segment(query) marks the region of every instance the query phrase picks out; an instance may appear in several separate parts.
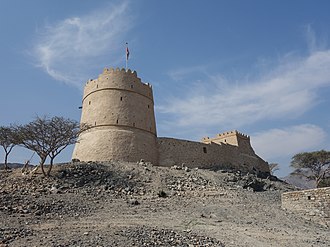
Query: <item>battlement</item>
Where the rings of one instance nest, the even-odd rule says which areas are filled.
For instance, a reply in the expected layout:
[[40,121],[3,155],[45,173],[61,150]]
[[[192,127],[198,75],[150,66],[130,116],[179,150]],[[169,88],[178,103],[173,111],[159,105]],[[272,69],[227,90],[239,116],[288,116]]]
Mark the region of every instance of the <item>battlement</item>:
[[202,142],[207,143],[215,142],[219,140],[220,139],[224,139],[224,138],[236,136],[242,139],[249,140],[250,140],[250,136],[247,135],[240,132],[236,130],[232,130],[234,131],[230,131],[217,134],[216,137],[212,138],[208,137],[204,137],[202,138]]
[[122,75],[128,76],[131,78],[129,79],[134,79],[134,80],[139,82],[151,88],[152,88],[152,85],[148,83],[143,83],[139,77],[137,76],[137,72],[130,69],[126,70],[123,68],[121,69],[117,67],[116,69],[112,68],[104,68],[102,74],[99,75],[98,79],[89,79],[86,83],[86,85],[90,83],[91,82],[95,82],[99,79],[104,79],[104,77],[116,77]]
[[221,138],[228,137],[234,135],[235,135],[241,138],[245,139],[249,139],[251,138],[247,135],[237,131],[238,130],[234,130],[234,131],[225,132],[220,134],[217,134],[217,137],[223,137]]
[[219,145],[225,144],[239,147],[242,153],[253,154],[254,154],[254,152],[251,146],[250,142],[250,138],[249,136],[239,132],[236,130],[232,130],[234,131],[223,132],[225,133],[217,134],[214,138],[206,137],[202,138],[201,142],[207,144],[215,143]]
[[103,73],[99,75],[99,78],[103,78],[105,76],[114,76],[123,75],[128,76],[132,79],[134,79],[140,82],[141,82],[141,79],[137,76],[137,72],[135,71],[129,70],[131,69],[126,70],[123,68],[121,68],[121,69],[117,67],[116,69],[112,68],[105,68],[103,69]]
[[[135,71],[129,70],[131,69],[126,70],[123,68],[121,69],[117,67],[118,68],[104,68],[102,74],[99,75],[100,78],[103,75],[109,76],[114,75],[122,74],[131,75],[135,77],[135,79],[137,79],[141,81],[141,79],[137,77],[137,72]],[[85,83],[88,84],[90,82],[96,81],[98,79],[90,79]]]
[[84,99],[92,93],[103,90],[124,90],[129,92],[133,92],[149,98],[153,100],[152,92],[152,88],[151,84],[147,83],[143,83],[139,77],[137,76],[137,72],[129,69],[128,70],[117,68],[116,69],[112,68],[104,68],[103,72],[99,75],[97,79],[92,79],[88,80],[85,86],[84,93]]
[[117,67],[116,69],[112,68],[104,68],[103,73],[104,74],[108,74],[116,72],[132,73],[133,74],[137,77],[137,72],[135,71],[131,71],[131,69],[126,70],[123,68],[121,69]]

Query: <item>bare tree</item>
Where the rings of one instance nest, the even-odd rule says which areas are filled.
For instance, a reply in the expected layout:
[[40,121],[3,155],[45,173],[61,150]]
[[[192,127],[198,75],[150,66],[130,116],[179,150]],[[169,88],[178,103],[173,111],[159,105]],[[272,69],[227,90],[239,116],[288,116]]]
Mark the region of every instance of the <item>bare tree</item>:
[[[298,172],[300,168],[308,168],[312,173],[312,175],[306,177],[309,179],[314,179],[316,182],[316,187],[318,187],[321,181],[326,178],[326,176],[330,174],[330,152],[328,151],[322,150],[320,151],[309,152],[299,153],[297,154],[292,157],[291,166],[298,169],[297,170]],[[303,173],[300,174],[303,175]]]
[[5,153],[4,163],[5,169],[8,169],[8,157],[13,148],[18,144],[18,140],[16,132],[14,128],[12,127],[10,127],[0,126],[0,144],[3,148]]
[[[44,175],[45,176],[49,176],[52,168],[55,157],[68,146],[75,143],[81,130],[85,130],[87,128],[80,128],[79,124],[74,120],[66,119],[62,117],[54,117],[50,119],[45,117],[41,118],[37,116],[34,121],[22,126],[18,126],[17,128],[20,138],[20,144],[25,147],[35,152],[39,156],[40,160],[39,164]],[[44,164],[48,156],[50,157],[50,165],[47,172],[45,170]]]
[[74,120],[68,119],[61,117],[53,117],[50,121],[49,126],[52,136],[51,140],[50,145],[51,150],[49,154],[50,160],[50,166],[47,172],[48,177],[52,168],[55,157],[61,153],[66,147],[72,144],[76,143],[78,137],[81,132],[88,127],[84,125],[80,126],[78,122]]
[[275,171],[277,171],[281,168],[279,168],[279,164],[277,163],[270,163],[269,166],[270,171],[271,175],[274,175]]

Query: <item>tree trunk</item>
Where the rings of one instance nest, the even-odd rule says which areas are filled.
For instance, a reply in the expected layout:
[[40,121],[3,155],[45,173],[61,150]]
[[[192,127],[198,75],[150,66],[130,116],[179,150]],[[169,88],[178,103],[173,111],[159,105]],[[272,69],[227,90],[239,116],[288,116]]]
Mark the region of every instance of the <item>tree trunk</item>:
[[47,176],[50,176],[50,172],[51,172],[53,166],[53,162],[55,157],[50,157],[50,164],[49,168],[47,172]]
[[44,164],[46,160],[47,156],[43,158],[42,158],[40,162],[40,166],[43,174],[46,178],[47,177],[47,173],[46,173],[44,168]]
[[326,171],[323,171],[316,179],[316,188],[319,188],[319,183],[320,185],[321,181],[325,179]]
[[4,148],[5,154],[5,162],[4,163],[5,169],[6,171],[9,167],[8,166],[8,157],[14,146],[15,145],[11,145],[9,148],[9,150],[6,149],[8,148]]
[[8,157],[9,153],[5,152],[5,160],[4,162],[5,170],[9,169],[8,168]]

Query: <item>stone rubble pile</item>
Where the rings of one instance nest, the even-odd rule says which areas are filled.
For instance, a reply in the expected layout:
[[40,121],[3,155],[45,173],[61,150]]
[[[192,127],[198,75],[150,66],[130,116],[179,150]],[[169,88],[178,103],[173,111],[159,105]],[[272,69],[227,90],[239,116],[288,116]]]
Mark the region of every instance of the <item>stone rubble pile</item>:
[[238,171],[231,174],[230,173],[228,177],[226,177],[224,181],[228,183],[228,185],[233,185],[240,186],[241,188],[258,192],[269,190],[271,191],[276,190],[278,189],[273,181],[277,181],[277,178],[273,177],[268,178],[270,179],[266,179],[258,178],[256,175],[252,174],[242,174],[242,173]]
[[106,190],[115,190],[119,191],[124,190],[130,190],[130,188],[135,186],[131,180],[130,182],[129,176],[123,172],[110,170],[109,167],[100,164],[92,163],[87,164],[79,164],[72,166],[64,166],[58,173],[57,177],[59,180],[64,182],[64,188],[93,188],[102,186]]

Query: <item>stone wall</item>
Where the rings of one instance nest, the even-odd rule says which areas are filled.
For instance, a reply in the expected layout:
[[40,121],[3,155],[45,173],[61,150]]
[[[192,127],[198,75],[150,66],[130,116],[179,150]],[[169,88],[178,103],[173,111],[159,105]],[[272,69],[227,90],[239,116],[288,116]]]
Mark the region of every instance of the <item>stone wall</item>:
[[214,142],[206,143],[196,142],[171,138],[166,138],[158,138],[159,161],[159,165],[163,166],[184,165],[194,169],[195,167],[202,168],[227,169],[240,170],[244,172],[251,172],[256,173],[260,172],[267,173],[269,172],[269,168],[268,164],[255,154],[248,154],[241,151],[239,146],[222,143],[212,143]]
[[330,227],[330,187],[325,187],[327,188],[322,188],[307,190],[300,191],[288,192],[282,194],[282,208],[294,212],[296,212],[302,215],[306,218],[322,223]]

